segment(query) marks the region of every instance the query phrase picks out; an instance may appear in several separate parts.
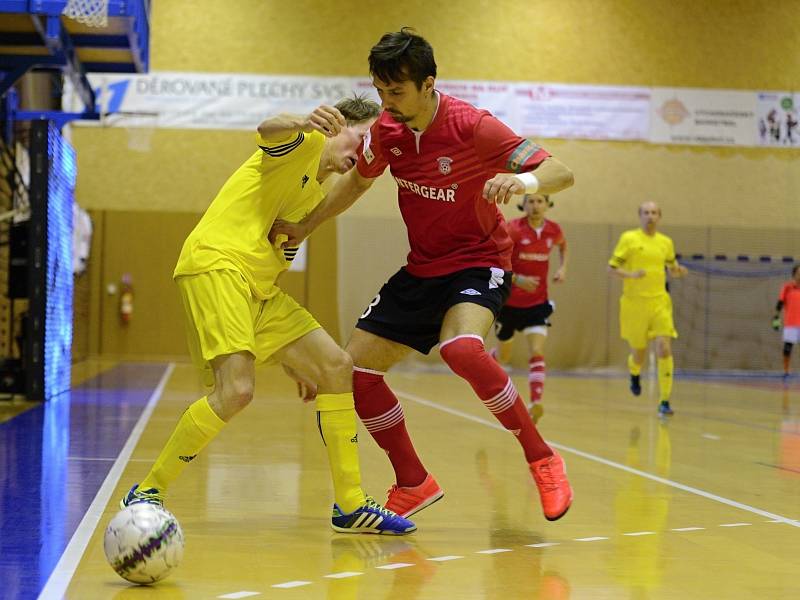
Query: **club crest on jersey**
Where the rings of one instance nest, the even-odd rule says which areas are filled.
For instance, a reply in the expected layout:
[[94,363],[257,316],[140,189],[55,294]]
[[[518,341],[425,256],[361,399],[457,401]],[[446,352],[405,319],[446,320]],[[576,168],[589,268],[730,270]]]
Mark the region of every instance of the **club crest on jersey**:
[[400,156],[402,155],[402,151],[397,147],[393,147],[389,150],[396,156]]
[[449,175],[452,169],[451,165],[453,161],[450,157],[438,157],[437,160],[439,171],[444,175]]

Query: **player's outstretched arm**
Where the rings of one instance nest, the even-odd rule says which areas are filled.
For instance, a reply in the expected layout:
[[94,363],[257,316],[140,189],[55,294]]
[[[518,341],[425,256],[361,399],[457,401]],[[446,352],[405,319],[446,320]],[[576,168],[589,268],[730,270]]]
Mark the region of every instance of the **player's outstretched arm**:
[[571,170],[565,165],[553,157],[548,157],[536,167],[535,172],[526,172],[517,174],[509,173],[499,173],[485,183],[483,193],[483,198],[490,202],[505,204],[509,202],[513,196],[529,193],[552,194],[572,186],[574,182],[574,177]]
[[373,184],[375,178],[365,178],[361,176],[356,168],[352,169],[338,179],[326,196],[314,210],[298,223],[292,223],[278,219],[273,224],[268,236],[269,241],[274,244],[279,235],[284,235],[288,238],[282,242],[281,247],[296,247],[322,223],[346,210]]
[[339,110],[334,107],[322,104],[307,115],[281,114],[266,118],[257,128],[259,135],[266,141],[281,141],[296,133],[301,132],[309,133],[316,130],[328,137],[335,137],[347,123]]
[[544,194],[553,194],[568,188],[574,185],[574,176],[572,171],[563,163],[552,156],[547,158],[535,169],[534,173],[539,183],[537,193]]

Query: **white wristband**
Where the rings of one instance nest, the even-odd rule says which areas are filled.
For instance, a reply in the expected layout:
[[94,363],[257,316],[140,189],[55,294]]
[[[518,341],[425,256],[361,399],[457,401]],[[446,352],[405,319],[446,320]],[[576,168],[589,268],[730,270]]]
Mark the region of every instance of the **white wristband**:
[[526,172],[514,175],[514,176],[519,182],[525,186],[525,194],[533,194],[537,192],[539,188],[539,181],[535,175],[531,172]]

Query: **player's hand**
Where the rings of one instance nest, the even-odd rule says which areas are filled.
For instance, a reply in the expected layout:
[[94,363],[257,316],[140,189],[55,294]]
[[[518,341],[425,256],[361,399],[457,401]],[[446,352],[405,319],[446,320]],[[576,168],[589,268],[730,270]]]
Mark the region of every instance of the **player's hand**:
[[305,403],[313,402],[316,398],[317,392],[317,386],[313,383],[301,381],[297,381],[298,397]]
[[781,320],[779,315],[775,315],[771,323],[772,328],[776,331],[779,331],[781,328]]
[[682,265],[678,264],[670,270],[670,275],[673,277],[678,278],[686,276],[688,273],[688,268]]
[[566,279],[566,270],[563,266],[556,271],[553,277],[553,283],[563,283]]
[[315,384],[287,365],[282,364],[282,366],[287,375],[295,381],[297,385],[298,396],[302,401],[307,403],[315,400],[318,388]]
[[318,131],[327,137],[335,137],[346,125],[346,120],[338,109],[334,107],[326,105],[321,105],[309,114],[302,128],[304,132]]
[[517,275],[514,284],[518,287],[528,292],[532,292],[536,290],[539,286],[540,282],[540,278],[537,276],[527,276]]
[[646,276],[646,272],[644,269],[640,269],[635,271],[631,271],[629,274],[629,278],[634,279],[640,279],[645,277]]
[[296,248],[310,233],[307,226],[303,223],[294,223],[286,221],[276,218],[267,236],[272,245],[278,244],[280,248]]
[[483,198],[489,202],[500,204],[506,204],[511,200],[514,195],[520,195],[525,193],[525,187],[512,173],[499,173],[492,178],[485,182],[483,193]]

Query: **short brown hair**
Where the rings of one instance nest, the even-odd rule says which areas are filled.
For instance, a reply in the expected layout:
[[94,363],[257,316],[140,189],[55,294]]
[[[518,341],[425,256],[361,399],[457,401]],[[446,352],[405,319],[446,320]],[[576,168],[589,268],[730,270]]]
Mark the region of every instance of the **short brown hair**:
[[347,126],[351,126],[378,117],[381,112],[381,108],[379,104],[363,95],[355,94],[351,97],[348,97],[341,100],[334,105],[339,110],[347,121]]
[[411,79],[419,91],[427,77],[436,77],[437,69],[432,48],[430,44],[412,28],[404,27],[398,32],[386,33],[371,50],[369,56],[370,74],[387,83],[394,82],[398,83]]

